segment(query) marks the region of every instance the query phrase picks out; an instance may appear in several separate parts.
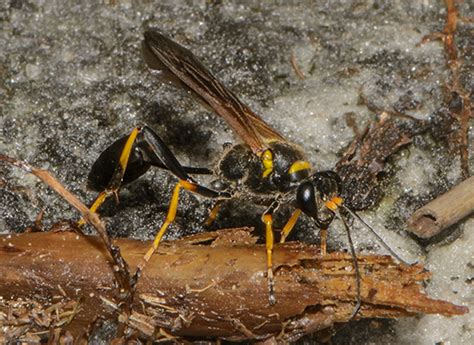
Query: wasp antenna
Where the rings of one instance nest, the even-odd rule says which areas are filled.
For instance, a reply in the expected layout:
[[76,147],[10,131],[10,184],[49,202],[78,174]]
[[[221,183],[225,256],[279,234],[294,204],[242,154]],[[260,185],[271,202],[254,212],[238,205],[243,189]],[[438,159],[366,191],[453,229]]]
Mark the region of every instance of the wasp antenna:
[[375,230],[375,229],[366,222],[355,212],[353,211],[349,208],[347,206],[341,205],[341,207],[345,210],[353,217],[363,224],[367,229],[371,231],[374,236],[375,236],[385,249],[387,249],[392,256],[397,260],[402,263],[408,265],[413,265],[417,263],[418,262],[410,263],[400,257],[383,239]]
[[356,281],[356,304],[352,313],[348,321],[353,319],[359,311],[361,307],[361,281],[360,274],[357,257],[355,251],[353,242],[350,234],[350,230],[348,226],[346,221],[339,211],[337,215],[342,222],[344,226],[346,232],[351,253],[353,265],[354,266]]

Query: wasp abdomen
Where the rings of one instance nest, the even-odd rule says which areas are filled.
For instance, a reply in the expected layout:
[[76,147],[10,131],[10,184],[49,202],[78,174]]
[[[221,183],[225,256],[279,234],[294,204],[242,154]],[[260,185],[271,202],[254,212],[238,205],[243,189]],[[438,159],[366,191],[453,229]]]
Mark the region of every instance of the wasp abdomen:
[[[120,159],[121,154],[128,138],[128,136],[124,136],[116,141],[105,150],[94,163],[88,177],[88,188],[96,191],[100,191],[104,190],[108,187]],[[144,161],[142,154],[136,148],[135,143],[130,153],[130,157],[123,178],[122,184],[127,184],[137,179],[142,175],[147,172],[151,165],[148,162]]]

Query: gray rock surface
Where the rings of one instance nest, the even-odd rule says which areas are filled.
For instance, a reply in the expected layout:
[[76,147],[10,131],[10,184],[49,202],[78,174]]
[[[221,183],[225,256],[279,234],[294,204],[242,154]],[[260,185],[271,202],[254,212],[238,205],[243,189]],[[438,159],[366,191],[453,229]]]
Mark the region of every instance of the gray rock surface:
[[[423,36],[444,26],[445,9],[440,1],[321,1],[231,2],[211,4],[207,1],[142,2],[118,1],[116,5],[93,2],[12,0],[0,3],[0,115],[0,152],[51,171],[85,202],[90,203],[96,195],[85,187],[88,170],[103,148],[138,125],[147,124],[154,128],[170,146],[183,164],[211,167],[217,161],[225,143],[238,141],[224,122],[204,109],[184,93],[161,83],[148,71],[140,55],[140,44],[144,29],[157,28],[192,50],[231,89],[252,108],[290,140],[302,146],[317,169],[331,169],[355,135],[345,119],[351,113],[358,127],[363,128],[377,117],[363,105],[358,104],[360,91],[380,108],[403,111],[419,119],[429,119],[442,106],[444,86],[449,79],[442,44],[435,42],[416,47]],[[474,222],[472,218],[455,227],[440,243],[419,244],[405,233],[405,220],[413,210],[460,180],[460,160],[447,150],[444,143],[427,133],[416,137],[414,143],[391,159],[384,184],[385,197],[377,207],[363,214],[403,256],[423,260],[434,274],[427,291],[433,296],[474,308],[473,275]],[[358,322],[340,331],[333,340],[333,344],[435,344],[474,344],[474,322],[471,315],[449,319],[435,316],[423,316],[397,321]],[[175,179],[166,172],[154,170],[120,192],[120,205],[109,202],[102,213],[112,235],[150,239],[163,221]],[[76,212],[35,178],[0,164],[0,233],[18,232],[31,224],[43,208],[45,229],[60,219],[78,219]],[[193,195],[183,194],[176,223],[169,228],[168,239],[204,230],[202,225],[211,203]],[[216,226],[257,225],[261,209],[235,204],[218,219]],[[367,231],[353,231],[357,248],[363,252],[384,252]],[[472,26],[461,24],[459,41],[466,55],[466,64],[472,64]],[[314,242],[318,241],[317,229],[308,221],[302,221],[294,238]],[[346,246],[343,231],[336,224],[330,233],[330,250]],[[299,79],[290,63],[292,55],[306,79]],[[459,6],[464,16],[472,15],[472,7],[467,1]]]

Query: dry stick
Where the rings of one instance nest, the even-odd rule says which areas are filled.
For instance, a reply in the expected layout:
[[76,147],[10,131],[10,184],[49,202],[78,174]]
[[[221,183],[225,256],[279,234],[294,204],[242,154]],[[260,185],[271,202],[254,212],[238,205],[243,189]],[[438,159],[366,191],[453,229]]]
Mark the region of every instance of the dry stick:
[[[172,336],[202,338],[224,338],[232,340],[265,339],[274,335],[282,343],[295,340],[302,335],[319,331],[335,324],[347,322],[353,313],[357,290],[351,255],[344,253],[330,253],[322,257],[318,247],[294,242],[276,246],[274,256],[277,302],[274,306],[268,306],[268,293],[265,275],[265,247],[255,243],[257,239],[251,236],[248,229],[231,229],[226,231],[199,234],[191,237],[163,244],[151,259],[138,284],[129,326],[142,336],[154,341],[159,333],[162,340],[169,332]],[[81,310],[70,324],[64,326],[63,332],[69,331],[77,339],[94,319],[111,315],[104,305],[115,311],[120,307],[113,301],[113,290],[108,289],[114,282],[114,274],[108,259],[107,251],[98,238],[81,236],[68,232],[43,232],[0,236],[0,291],[1,301],[29,301],[43,306],[58,292],[57,285],[61,286],[66,295],[82,299]],[[362,274],[360,278],[360,296],[362,304],[356,318],[394,318],[422,313],[438,313],[448,316],[466,314],[468,308],[429,298],[423,291],[423,282],[431,275],[420,265],[409,266],[395,263],[390,256],[370,255],[358,255],[357,259]],[[126,239],[115,240],[131,268],[137,267],[150,243]],[[0,317],[0,330],[5,326]]]
[[290,61],[293,68],[297,76],[300,80],[304,80],[306,78],[298,65],[298,64],[295,53],[293,52],[292,52]]
[[459,13],[455,5],[455,0],[445,0],[447,9],[447,13],[445,27],[443,32],[445,36],[443,40],[445,50],[448,56],[447,65],[451,69],[452,81],[451,91],[453,91],[460,95],[463,100],[463,104],[461,112],[453,115],[460,124],[458,134],[460,145],[459,149],[460,153],[462,174],[464,178],[470,177],[468,161],[469,160],[468,153],[469,141],[468,143],[469,127],[469,121],[472,115],[470,101],[470,93],[464,89],[460,82],[460,71],[462,63],[462,59],[459,58],[455,41],[455,36]]
[[470,91],[464,89],[460,81],[460,71],[463,63],[463,59],[459,57],[455,39],[456,32],[459,14],[455,4],[455,0],[445,0],[447,12],[446,15],[446,20],[443,32],[438,32],[432,33],[423,37],[420,43],[421,44],[434,40],[440,40],[443,42],[446,55],[446,63],[451,72],[451,84],[449,88],[451,92],[458,94],[462,99],[461,109],[457,112],[451,112],[451,116],[460,124],[455,138],[458,142],[458,146],[461,163],[461,172],[464,178],[470,177],[469,168],[469,152],[468,154],[469,142],[468,138],[469,132],[469,122],[472,116],[472,107],[470,101]]
[[70,192],[54,177],[47,171],[33,167],[26,163],[12,158],[5,155],[0,154],[0,161],[4,161],[23,170],[36,176],[66,200],[72,206],[78,210],[86,221],[96,229],[114,262],[117,267],[116,274],[118,284],[120,288],[121,299],[126,303],[122,304],[123,311],[129,316],[131,312],[131,306],[133,299],[133,292],[131,286],[131,278],[129,273],[129,269],[127,264],[121,255],[119,248],[112,243],[107,233],[105,226],[98,216],[98,215],[92,212],[74,195]]
[[470,177],[469,179],[465,180],[447,192],[416,211],[407,221],[408,230],[421,238],[429,238],[433,236],[474,212],[474,177]]

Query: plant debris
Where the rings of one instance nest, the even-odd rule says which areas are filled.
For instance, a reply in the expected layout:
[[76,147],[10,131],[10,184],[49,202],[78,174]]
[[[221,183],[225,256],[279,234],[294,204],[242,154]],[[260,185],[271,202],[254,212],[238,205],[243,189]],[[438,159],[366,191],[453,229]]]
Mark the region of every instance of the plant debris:
[[421,122],[417,121],[400,119],[386,112],[381,112],[377,122],[355,137],[353,141],[348,147],[339,161],[336,166],[336,170],[340,175],[344,182],[344,195],[347,205],[355,210],[362,210],[378,204],[383,196],[383,194],[380,184],[381,177],[386,163],[390,157],[402,147],[410,143],[413,136],[420,133],[424,128]]
[[[424,44],[434,40],[442,40],[446,56],[446,64],[451,73],[451,79],[446,86],[446,93],[444,106],[437,112],[433,115],[433,121],[442,126],[437,126],[436,133],[441,134],[440,138],[446,138],[448,144],[453,152],[457,152],[461,159],[461,170],[464,180],[470,176],[468,151],[469,147],[469,122],[472,117],[471,100],[472,90],[466,90],[462,81],[462,72],[472,76],[472,65],[464,66],[465,61],[459,52],[456,43],[456,32],[459,21],[462,21],[455,4],[455,0],[445,0],[447,10],[445,26],[442,32],[437,32],[424,36],[420,44]],[[468,64],[473,62],[468,60]]]

